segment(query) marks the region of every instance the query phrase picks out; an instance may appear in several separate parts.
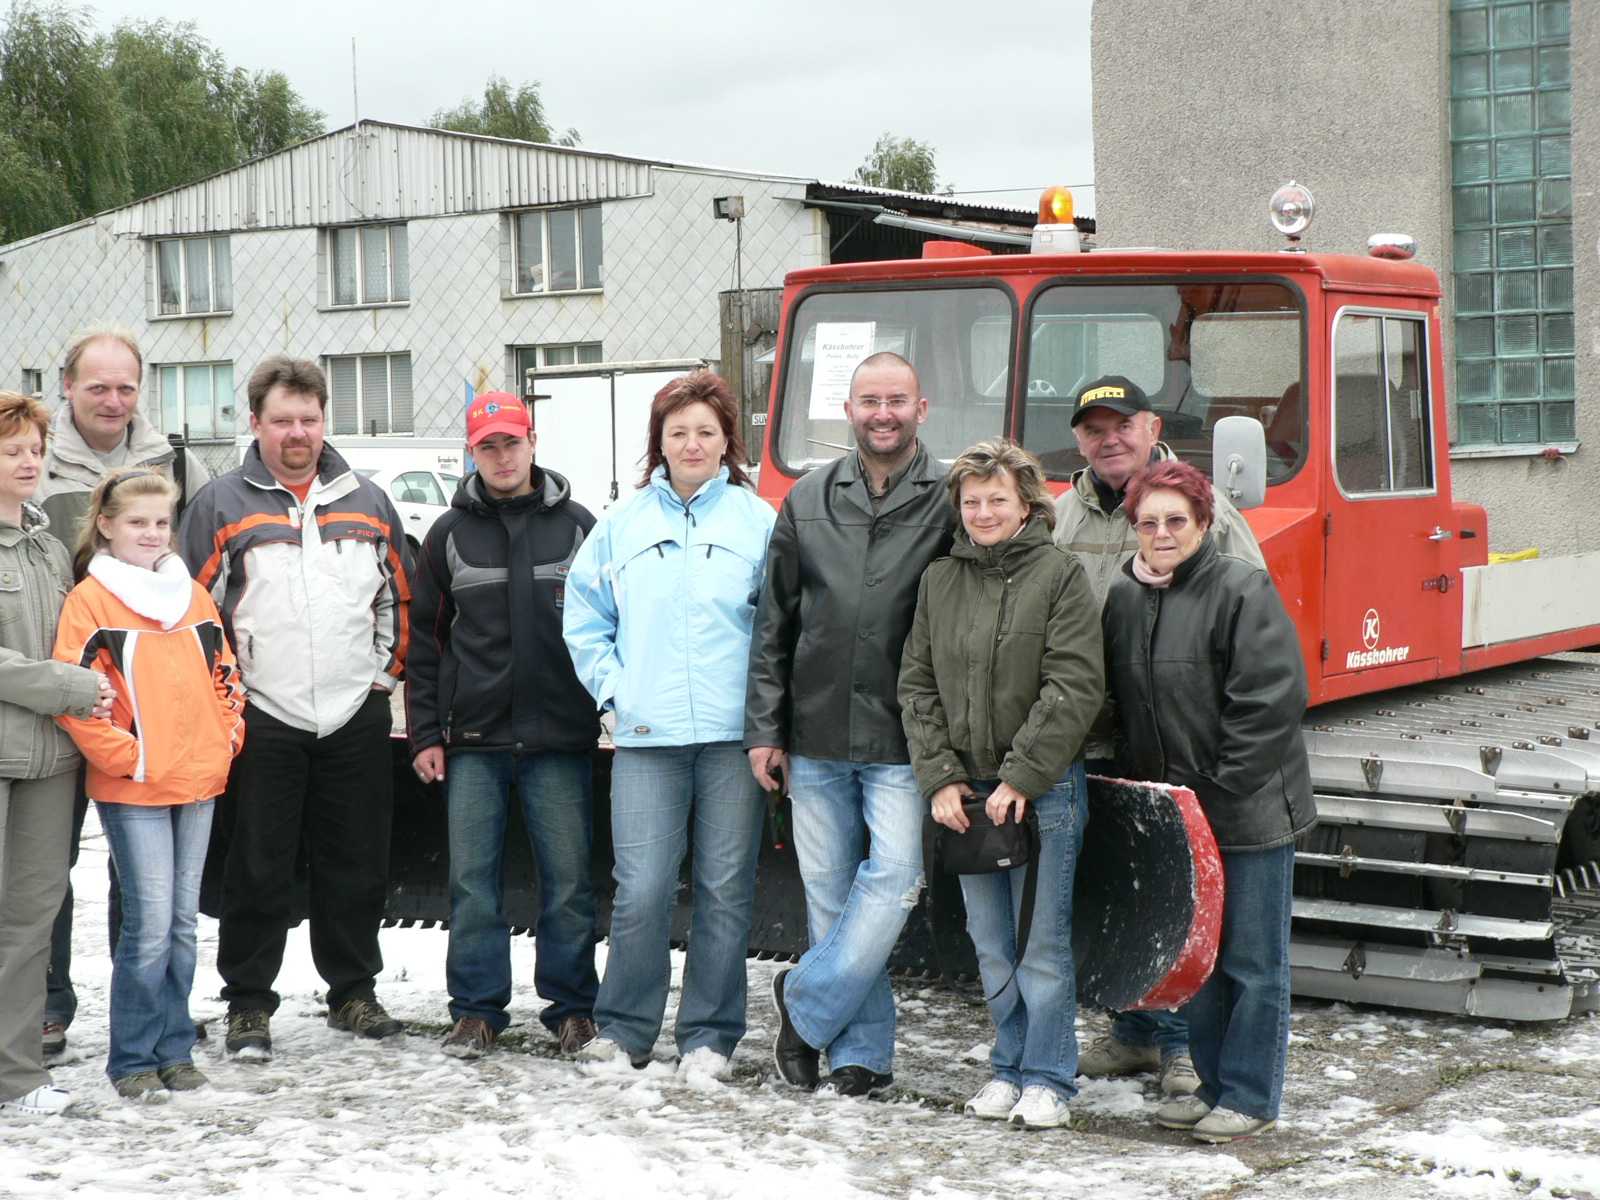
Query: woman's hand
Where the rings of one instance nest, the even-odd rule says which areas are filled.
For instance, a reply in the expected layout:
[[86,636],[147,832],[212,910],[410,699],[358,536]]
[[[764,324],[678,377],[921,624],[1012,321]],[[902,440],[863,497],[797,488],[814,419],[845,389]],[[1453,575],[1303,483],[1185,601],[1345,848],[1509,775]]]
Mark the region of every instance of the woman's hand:
[[964,800],[977,794],[965,781],[943,786],[932,798],[932,817],[940,824],[957,832],[965,832],[970,824],[963,808]]
[[1014,809],[1014,819],[1019,823],[1023,820],[1029,800],[1012,787],[1009,783],[1002,781],[986,800],[986,811],[994,824],[1001,825],[1007,820],[1009,811]]
[[107,719],[111,718],[113,703],[117,694],[106,674],[96,671],[97,691],[97,697],[90,715],[92,719]]

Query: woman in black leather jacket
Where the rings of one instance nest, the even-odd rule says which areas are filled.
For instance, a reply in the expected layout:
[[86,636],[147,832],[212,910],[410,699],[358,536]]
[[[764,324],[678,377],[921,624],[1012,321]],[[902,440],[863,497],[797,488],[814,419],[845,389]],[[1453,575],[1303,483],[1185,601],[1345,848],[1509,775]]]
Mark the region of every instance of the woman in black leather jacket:
[[1130,482],[1125,499],[1141,548],[1112,587],[1103,615],[1108,686],[1114,702],[1119,769],[1131,777],[1182,785],[1194,790],[1213,828],[1224,866],[1226,896],[1218,955],[1212,976],[1189,1003],[1190,1045],[1201,1088],[1160,1107],[1156,1122],[1208,1142],[1227,1142],[1271,1129],[1279,1116],[1287,1045],[1289,1006],[1289,937],[1294,840],[1316,821],[1306,754],[1299,726],[1309,696],[1298,637],[1266,570],[1219,552],[1209,534],[1213,514],[1212,485],[1189,464],[1169,460],[1148,467]]

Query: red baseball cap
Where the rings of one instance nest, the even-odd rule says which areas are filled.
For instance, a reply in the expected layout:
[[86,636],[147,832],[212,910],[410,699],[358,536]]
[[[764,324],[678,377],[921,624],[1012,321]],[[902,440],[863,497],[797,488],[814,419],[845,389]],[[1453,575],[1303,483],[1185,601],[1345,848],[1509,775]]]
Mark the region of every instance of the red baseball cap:
[[477,396],[469,410],[467,418],[467,441],[469,446],[476,446],[485,438],[496,433],[507,433],[519,437],[527,435],[532,427],[531,417],[525,405],[514,395],[501,391],[490,391]]

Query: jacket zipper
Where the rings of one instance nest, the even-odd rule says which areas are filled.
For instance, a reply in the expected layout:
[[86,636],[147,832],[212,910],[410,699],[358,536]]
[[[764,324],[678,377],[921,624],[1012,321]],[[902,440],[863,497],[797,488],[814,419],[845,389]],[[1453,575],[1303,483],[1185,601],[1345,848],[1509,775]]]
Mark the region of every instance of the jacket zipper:
[[1146,643],[1144,655],[1146,674],[1147,697],[1149,702],[1150,712],[1149,720],[1154,736],[1160,759],[1160,774],[1163,778],[1167,774],[1165,751],[1158,722],[1154,718],[1155,693],[1153,667],[1153,653],[1156,630],[1159,620],[1163,592],[1159,589],[1151,589],[1152,612],[1146,627]]
[[1002,636],[1001,631],[1005,618],[1009,596],[1006,573],[1003,568],[999,570],[1001,593],[994,633],[990,643],[989,670],[989,690],[988,703],[990,719],[990,756],[998,768],[1000,764],[1000,739],[998,731],[996,707],[994,700],[994,684],[998,649]]
[[[689,549],[690,529],[697,529],[697,521],[690,508],[690,504],[686,501],[682,505],[685,518],[683,572],[684,601],[683,616],[684,646],[690,646],[690,615],[692,608],[692,598],[691,557]],[[686,672],[686,691],[689,712],[691,741],[698,742],[698,724],[695,712],[694,694],[695,690],[693,669]],[[707,554],[708,559],[711,547],[708,543]]]

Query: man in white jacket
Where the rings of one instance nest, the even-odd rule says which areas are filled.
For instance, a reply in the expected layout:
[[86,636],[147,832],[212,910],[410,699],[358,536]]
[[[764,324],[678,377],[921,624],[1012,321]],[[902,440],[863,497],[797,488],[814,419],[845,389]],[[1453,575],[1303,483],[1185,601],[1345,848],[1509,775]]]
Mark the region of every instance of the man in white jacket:
[[273,987],[296,911],[295,864],[303,844],[309,865],[309,926],[312,957],[328,988],[328,1025],[374,1039],[399,1034],[403,1027],[378,1003],[373,986],[383,964],[377,936],[386,902],[392,795],[389,696],[404,668],[410,564],[398,517],[385,491],[353,471],[323,437],[328,388],[322,370],[308,361],[277,356],[258,365],[247,384],[254,442],[241,465],[198,492],[181,525],[181,550],[197,583],[213,591],[248,694],[244,748],[236,759],[217,819],[227,836],[217,960],[228,1010],[227,1051],[237,1058],[263,1060],[271,1055],[269,1019],[281,999]]

